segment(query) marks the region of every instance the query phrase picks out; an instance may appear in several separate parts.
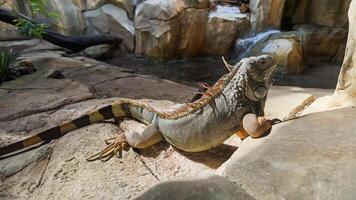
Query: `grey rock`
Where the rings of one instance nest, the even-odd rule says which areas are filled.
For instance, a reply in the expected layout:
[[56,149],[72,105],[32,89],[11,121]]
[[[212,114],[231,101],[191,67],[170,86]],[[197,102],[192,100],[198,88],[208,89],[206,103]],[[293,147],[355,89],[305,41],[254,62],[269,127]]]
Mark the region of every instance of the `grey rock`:
[[254,140],[250,138],[245,140],[227,163],[223,171],[223,175],[240,186],[250,194],[258,199],[351,199],[355,196],[356,164],[355,160],[356,150],[356,137],[354,137],[356,109],[355,107],[346,108],[307,115],[295,120],[279,124],[273,127],[271,134],[263,138]]
[[248,194],[242,189],[233,183],[222,177],[214,175],[211,175],[200,178],[189,178],[174,180],[167,181],[159,183],[147,190],[134,199],[139,200],[162,200],[166,199],[175,200],[241,200],[253,200],[254,198]]

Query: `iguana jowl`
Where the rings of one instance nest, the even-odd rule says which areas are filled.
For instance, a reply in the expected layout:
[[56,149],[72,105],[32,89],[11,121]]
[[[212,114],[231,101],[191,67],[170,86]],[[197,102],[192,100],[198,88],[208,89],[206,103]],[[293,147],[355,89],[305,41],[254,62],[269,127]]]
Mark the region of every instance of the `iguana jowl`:
[[273,57],[265,55],[262,56],[247,58],[232,66],[224,62],[230,73],[223,76],[197,100],[191,103],[182,104],[179,108],[174,111],[166,112],[158,112],[148,105],[132,100],[120,100],[116,102],[61,125],[49,129],[23,140],[4,147],[0,148],[0,156],[8,154],[31,146],[41,142],[48,141],[58,138],[71,131],[88,125],[112,118],[131,117],[147,125],[143,132],[139,133],[135,132],[129,132],[107,142],[110,145],[100,153],[88,159],[91,160],[110,157],[121,150],[123,144],[128,144],[133,147],[140,148],[144,148],[152,145],[164,139],[172,145],[181,150],[189,152],[197,152],[207,150],[219,145],[233,134],[238,132],[243,135],[249,135],[253,137],[259,137],[271,128],[269,121],[265,119],[263,110],[275,65]]

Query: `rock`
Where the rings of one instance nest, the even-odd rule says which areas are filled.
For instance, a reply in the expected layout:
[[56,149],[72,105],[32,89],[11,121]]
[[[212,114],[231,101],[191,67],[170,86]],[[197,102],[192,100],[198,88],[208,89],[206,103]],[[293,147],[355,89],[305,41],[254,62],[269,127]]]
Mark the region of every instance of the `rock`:
[[348,12],[349,22],[349,32],[345,54],[344,60],[340,71],[339,78],[335,93],[331,96],[327,96],[317,99],[304,113],[306,114],[315,112],[319,112],[332,109],[343,107],[352,106],[356,106],[355,92],[356,94],[356,86],[355,82],[356,66],[355,59],[356,61],[356,50],[355,46],[356,34],[355,35],[356,27],[356,19],[355,15],[356,11],[356,0],[352,0],[350,5],[349,14]]
[[180,55],[185,56],[194,56],[199,54],[204,44],[206,31],[205,29],[208,18],[208,9],[200,9],[188,8],[181,12],[179,16],[179,22],[180,34],[179,51]]
[[85,24],[84,18],[80,9],[74,5],[72,1],[70,0],[52,0],[47,2],[48,11],[57,13],[60,17],[54,21],[50,20],[46,17],[35,16],[35,19],[39,19],[48,23],[51,23],[55,28],[58,32],[68,35],[82,35],[86,27]]
[[347,30],[343,28],[331,27],[319,26],[303,24],[304,25],[296,25],[293,29],[297,31],[303,46],[303,52],[306,62],[315,61],[337,61],[337,58],[341,56],[337,54],[343,54],[345,46],[347,39]]
[[95,58],[99,58],[99,57],[107,55],[109,52],[113,50],[113,46],[108,44],[104,44],[102,45],[98,45],[89,47],[84,50],[84,53],[89,56]]
[[134,13],[135,7],[140,0],[85,0],[86,2],[86,10],[93,10],[97,9],[101,6],[105,4],[111,4],[125,10],[126,11],[129,18],[132,19],[134,15]]
[[250,18],[252,29],[255,33],[259,32],[268,27],[272,27],[278,29],[279,29],[280,26],[282,21],[282,15],[285,2],[285,0],[251,0],[249,1],[249,5],[251,12],[251,18]]
[[346,27],[348,23],[347,17],[347,13],[351,0],[315,0],[311,2],[307,0],[298,1],[294,0],[286,3],[285,7],[286,19],[285,21],[291,24],[311,24],[332,27]]
[[12,41],[6,41],[0,42],[0,50],[3,49],[12,49],[13,52],[17,54],[19,54],[23,51],[28,49],[29,48],[37,45],[41,41],[38,39],[30,39],[32,40],[28,40]]
[[356,164],[355,160],[356,146],[356,138],[354,137],[356,109],[352,107],[307,115],[295,120],[276,125],[268,136],[260,139],[255,139],[247,138],[227,163],[223,172],[224,176],[235,183],[242,188],[249,194],[257,199],[314,199],[318,198],[323,199],[352,199],[355,195]]
[[123,44],[125,48],[129,51],[133,51],[134,47],[134,36],[135,32],[134,28],[133,23],[128,17],[126,13],[123,9],[117,7],[111,4],[107,4],[95,10],[85,12],[85,17],[89,23],[97,32],[102,33],[109,33],[123,38]]
[[[2,22],[0,22],[0,41],[6,41],[19,40],[28,39],[28,37],[18,32],[15,27],[6,23]],[[29,12],[27,3],[23,3],[15,1],[6,1],[12,4],[11,5],[4,2],[0,2],[2,3],[1,8],[7,9],[10,10],[14,9],[18,12],[23,13],[21,14],[26,14],[31,13]]]
[[158,199],[185,200],[195,199],[214,200],[222,199],[229,200],[251,200],[255,199],[244,191],[242,188],[236,187],[233,183],[222,177],[214,175],[208,175],[198,178],[189,178],[173,180],[161,182],[152,187],[136,197],[135,199],[140,200],[153,200]]
[[297,37],[293,34],[288,34],[284,33],[282,34],[278,34],[271,37],[266,40],[263,40],[255,45],[250,51],[249,56],[256,56],[260,55],[267,54],[274,56],[277,66],[276,71],[280,73],[288,74],[295,73],[299,73],[303,72],[304,68],[303,50],[300,42]]
[[228,55],[230,51],[233,44],[237,37],[241,37],[249,32],[249,17],[245,14],[241,14],[238,8],[236,7],[222,6],[218,5],[216,10],[209,13],[205,37],[205,41],[204,46],[202,50],[205,53],[213,55]]
[[209,8],[210,4],[210,1],[208,0],[197,0],[193,1],[181,0],[175,0],[174,2],[176,10],[180,13],[182,11],[188,8],[204,9]]
[[57,79],[63,79],[64,77],[64,76],[61,71],[57,70],[52,70],[54,69],[50,70],[49,70],[47,74],[45,76],[46,78]]
[[[339,77],[339,81],[336,89],[337,93],[342,94],[343,94],[351,101],[355,104],[356,102],[354,95],[356,91],[356,80],[354,74],[355,76],[356,70],[356,49],[355,45],[356,35],[356,1],[352,0],[349,11],[348,15],[349,17],[349,32],[346,49],[345,55],[342,67],[340,73]],[[348,104],[345,101],[346,105]]]
[[[0,101],[2,102],[0,106],[0,121],[6,121],[38,112],[47,110],[51,110],[67,104],[92,98],[94,97],[87,87],[82,84],[66,79],[46,79],[42,71],[37,71],[27,76],[23,76],[13,81],[3,83],[1,88],[7,88],[0,90]],[[32,81],[27,82],[29,78],[37,78]]]
[[178,13],[174,5],[172,0],[147,0],[137,5],[135,13],[136,44],[135,53],[138,54],[142,54],[150,57],[159,58],[170,58],[177,54],[177,50],[179,46],[179,26],[178,21],[176,17]]
[[19,33],[14,26],[6,24],[7,23],[0,22],[0,41],[6,41],[19,40],[28,39],[28,37]]

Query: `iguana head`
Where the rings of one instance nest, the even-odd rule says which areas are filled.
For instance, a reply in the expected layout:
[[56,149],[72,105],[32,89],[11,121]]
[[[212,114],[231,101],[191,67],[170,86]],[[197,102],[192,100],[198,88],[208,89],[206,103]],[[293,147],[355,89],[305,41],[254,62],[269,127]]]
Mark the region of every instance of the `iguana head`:
[[246,84],[245,89],[245,94],[247,98],[254,101],[258,101],[262,100],[266,97],[269,87],[272,82],[272,75],[276,67],[274,57],[267,55],[263,55],[256,57],[252,57],[246,60],[239,70],[241,70],[245,72],[247,76]]
[[267,55],[260,55],[262,56],[246,58],[242,60],[237,64],[233,66],[227,64],[225,60],[223,59],[227,68],[232,72],[239,76],[243,76],[245,80],[243,81],[245,82],[244,86],[245,96],[249,99],[255,101],[260,101],[265,99],[270,85],[272,81],[272,75],[275,68],[276,67],[274,57]]

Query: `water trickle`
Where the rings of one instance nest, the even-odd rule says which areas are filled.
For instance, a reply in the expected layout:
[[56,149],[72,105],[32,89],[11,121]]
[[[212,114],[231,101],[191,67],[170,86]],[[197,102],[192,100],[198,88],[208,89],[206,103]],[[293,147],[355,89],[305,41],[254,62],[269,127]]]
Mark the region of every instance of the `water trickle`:
[[232,58],[235,60],[240,60],[246,57],[247,55],[250,51],[255,45],[256,44],[261,41],[272,35],[279,33],[281,32],[278,30],[271,29],[263,32],[261,32],[255,35],[250,36],[245,38],[239,39],[236,40],[232,54]]

